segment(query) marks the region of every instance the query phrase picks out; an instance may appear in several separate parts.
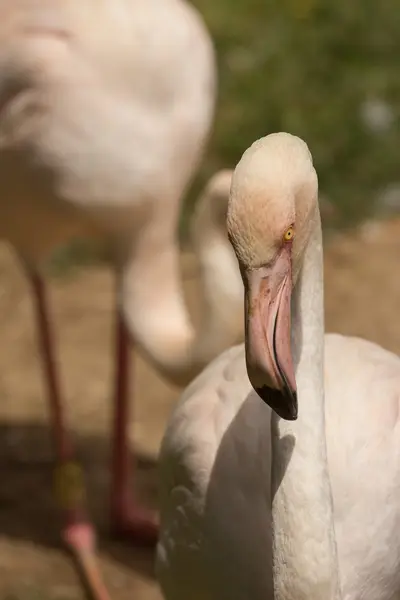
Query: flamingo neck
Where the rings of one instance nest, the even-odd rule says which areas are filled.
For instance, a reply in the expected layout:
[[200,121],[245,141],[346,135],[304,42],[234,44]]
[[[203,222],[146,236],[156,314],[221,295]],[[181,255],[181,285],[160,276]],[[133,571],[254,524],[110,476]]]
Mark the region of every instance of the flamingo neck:
[[324,332],[322,238],[319,213],[316,218],[299,276],[292,295],[292,350],[295,364],[299,411],[298,421],[284,421],[273,412],[271,423],[272,467],[271,483],[272,499],[273,564],[275,600],[340,600],[340,587],[334,525],[332,496],[328,469],[325,430],[324,383]]
[[163,239],[157,231],[136,243],[134,252],[126,260],[123,268],[122,303],[128,326],[136,342],[150,361],[167,378],[178,385],[186,385],[216,356],[227,347],[240,340],[243,317],[243,287],[236,260],[225,232],[214,223],[210,214],[210,219],[200,219],[195,225],[195,250],[200,268],[200,290],[197,294],[201,300],[203,317],[197,329],[192,322],[185,301],[180,264],[180,251],[175,238]]

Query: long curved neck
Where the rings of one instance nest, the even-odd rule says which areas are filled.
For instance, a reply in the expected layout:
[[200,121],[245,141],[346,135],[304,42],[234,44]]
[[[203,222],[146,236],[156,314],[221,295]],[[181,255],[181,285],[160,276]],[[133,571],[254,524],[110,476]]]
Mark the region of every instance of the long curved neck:
[[180,385],[186,385],[216,356],[223,350],[241,339],[243,316],[243,286],[236,260],[226,234],[210,219],[201,219],[196,224],[195,249],[200,266],[203,317],[198,328],[193,325],[185,303],[180,266],[179,248],[174,236],[162,237],[161,228],[150,230],[139,235],[132,250],[126,257],[123,268],[122,303],[127,322],[135,341],[158,370],[171,381]]
[[299,410],[298,421],[283,421],[273,412],[271,426],[272,460],[272,511],[274,600],[339,600],[341,596],[334,526],[333,507],[326,451],[324,394],[324,337],[322,242],[319,214],[317,210],[316,219],[306,251],[301,271],[292,296],[292,350],[295,363]]

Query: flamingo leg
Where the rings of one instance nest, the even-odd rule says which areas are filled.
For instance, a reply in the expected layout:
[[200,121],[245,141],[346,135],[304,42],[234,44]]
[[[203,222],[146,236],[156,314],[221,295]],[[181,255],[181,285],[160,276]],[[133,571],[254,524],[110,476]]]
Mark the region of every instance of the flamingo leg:
[[86,515],[84,483],[82,470],[75,458],[75,453],[70,433],[68,432],[61,399],[60,388],[49,316],[48,306],[45,283],[39,274],[29,269],[28,274],[33,290],[38,336],[43,362],[45,380],[47,387],[56,458],[55,477],[55,488],[57,499],[62,511],[64,523],[62,537],[64,542],[75,558],[83,583],[91,597],[95,600],[111,600],[102,580],[95,556],[96,538],[95,530]]
[[116,310],[116,345],[115,398],[113,432],[111,506],[111,516],[112,526],[116,534],[131,539],[134,543],[144,546],[152,546],[156,544],[158,536],[158,520],[154,512],[139,505],[133,496],[131,478],[133,465],[130,460],[130,453],[128,433],[129,417],[129,382],[130,370],[129,366],[130,342],[129,335],[120,308]]

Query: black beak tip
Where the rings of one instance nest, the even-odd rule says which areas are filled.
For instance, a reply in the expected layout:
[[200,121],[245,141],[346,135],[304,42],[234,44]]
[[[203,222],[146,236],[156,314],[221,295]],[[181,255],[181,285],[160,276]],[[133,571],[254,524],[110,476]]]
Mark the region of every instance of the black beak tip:
[[282,390],[278,390],[265,386],[254,389],[260,398],[274,410],[279,417],[285,420],[292,421],[297,420],[298,416],[298,411],[297,392],[288,389]]

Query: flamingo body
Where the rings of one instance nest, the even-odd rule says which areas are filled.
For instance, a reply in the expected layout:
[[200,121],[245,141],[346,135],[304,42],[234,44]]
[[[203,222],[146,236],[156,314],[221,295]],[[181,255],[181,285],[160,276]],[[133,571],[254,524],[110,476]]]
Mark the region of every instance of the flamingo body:
[[[270,481],[271,477],[270,424],[271,410],[263,404],[251,387],[246,371],[243,345],[230,348],[209,365],[187,389],[174,411],[165,434],[161,452],[161,534],[157,551],[157,571],[166,600],[183,600],[189,597],[199,600],[236,600],[272,598]],[[344,600],[396,600],[400,592],[400,547],[397,534],[400,521],[397,499],[400,483],[398,460],[400,444],[399,406],[400,396],[400,359],[377,345],[359,338],[328,334],[325,338],[326,367],[325,372],[328,461],[333,493],[335,524]]]
[[214,106],[215,71],[213,49],[202,22],[192,8],[180,1],[168,0],[96,2],[85,0],[78,4],[69,0],[61,3],[16,0],[12,7],[4,1],[0,5],[0,180],[6,183],[0,204],[0,235],[8,239],[31,261],[41,261],[57,246],[78,235],[108,234],[121,236],[124,232],[132,236],[150,221],[156,219],[161,230],[176,222],[181,196],[198,163],[211,122]]

